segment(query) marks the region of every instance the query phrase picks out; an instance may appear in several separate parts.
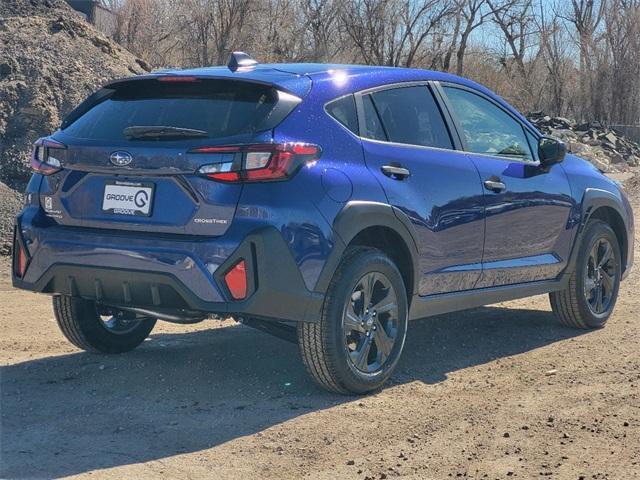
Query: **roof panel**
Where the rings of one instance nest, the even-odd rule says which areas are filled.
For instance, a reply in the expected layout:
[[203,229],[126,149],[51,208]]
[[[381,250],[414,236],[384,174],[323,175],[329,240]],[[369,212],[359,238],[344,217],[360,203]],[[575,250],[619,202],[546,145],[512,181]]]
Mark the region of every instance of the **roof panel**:
[[278,88],[301,97],[306,96],[314,85],[314,94],[327,100],[344,94],[351,93],[386,84],[429,80],[461,84],[481,91],[491,96],[515,113],[519,115],[513,108],[485,87],[465,78],[446,73],[428,70],[408,68],[341,64],[297,63],[283,63],[279,64],[259,64],[255,67],[233,71],[224,66],[165,70],[134,78],[146,78],[165,74],[207,77],[225,79],[235,79],[274,85]]

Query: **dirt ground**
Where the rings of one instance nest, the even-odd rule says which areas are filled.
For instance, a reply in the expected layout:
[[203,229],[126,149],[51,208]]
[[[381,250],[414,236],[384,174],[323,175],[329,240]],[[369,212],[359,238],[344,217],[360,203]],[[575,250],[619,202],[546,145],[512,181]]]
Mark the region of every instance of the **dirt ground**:
[[[69,346],[57,329],[48,297],[11,289],[7,259],[3,256],[0,271],[0,385],[1,389],[0,478],[30,478],[78,476],[97,478],[319,478],[389,479],[399,476],[418,479],[481,478],[640,479],[640,265],[623,284],[616,311],[604,330],[586,332],[560,327],[553,319],[546,295],[411,323],[403,358],[392,383],[380,392],[363,398],[334,396],[318,390],[305,374],[295,346],[230,321],[181,326],[159,323],[149,340],[133,353],[117,356],[89,355]],[[636,238],[636,259],[640,259],[640,241]],[[640,206],[636,204],[636,224],[640,224]]]

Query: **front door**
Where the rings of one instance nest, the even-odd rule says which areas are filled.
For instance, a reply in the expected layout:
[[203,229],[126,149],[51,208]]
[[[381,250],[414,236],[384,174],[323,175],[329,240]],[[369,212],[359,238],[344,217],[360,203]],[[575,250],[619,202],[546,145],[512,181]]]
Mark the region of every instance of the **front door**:
[[426,84],[398,87],[388,87],[357,96],[361,121],[361,133],[366,162],[385,190],[389,203],[407,215],[413,224],[420,254],[420,268],[419,295],[427,295],[472,289],[480,278],[484,235],[483,192],[478,172],[471,159],[465,153],[454,150],[451,137],[430,89]]
[[557,164],[548,169],[541,168],[537,161],[537,135],[504,109],[480,93],[467,88],[449,85],[443,88],[463,139],[465,149],[479,171],[484,190],[484,202],[486,221],[485,245],[483,259],[483,273],[476,287],[480,288],[552,279],[558,276],[566,265],[570,252],[572,232],[570,222],[572,203],[569,182],[561,165]]

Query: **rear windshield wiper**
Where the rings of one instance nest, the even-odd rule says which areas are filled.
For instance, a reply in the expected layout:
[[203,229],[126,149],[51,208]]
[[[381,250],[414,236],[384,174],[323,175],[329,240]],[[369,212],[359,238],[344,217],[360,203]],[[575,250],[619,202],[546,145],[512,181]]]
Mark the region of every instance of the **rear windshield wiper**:
[[208,137],[209,133],[203,130],[194,129],[170,126],[131,126],[123,129],[123,134],[129,139],[163,138],[193,138]]

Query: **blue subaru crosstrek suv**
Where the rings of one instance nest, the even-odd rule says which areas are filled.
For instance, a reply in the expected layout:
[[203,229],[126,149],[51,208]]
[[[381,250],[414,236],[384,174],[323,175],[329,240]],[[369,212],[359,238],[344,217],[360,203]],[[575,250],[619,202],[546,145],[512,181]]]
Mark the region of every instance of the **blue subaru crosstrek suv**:
[[563,143],[541,135],[521,114],[486,88],[457,76],[424,70],[350,65],[294,64],[261,65],[238,51],[225,67],[162,71],[108,83],[73,110],[54,134],[36,141],[31,162],[35,172],[27,186],[25,206],[16,219],[12,281],[16,287],[52,295],[54,312],[63,334],[76,346],[92,352],[118,353],[133,349],[147,337],[158,319],[181,323],[197,322],[213,315],[231,315],[246,324],[297,342],[305,367],[320,386],[339,393],[363,393],[380,387],[398,364],[410,320],[548,292],[552,308],[561,324],[582,328],[601,328],[613,311],[620,283],[632,267],[634,230],[632,210],[620,187],[585,161],[567,153]]

